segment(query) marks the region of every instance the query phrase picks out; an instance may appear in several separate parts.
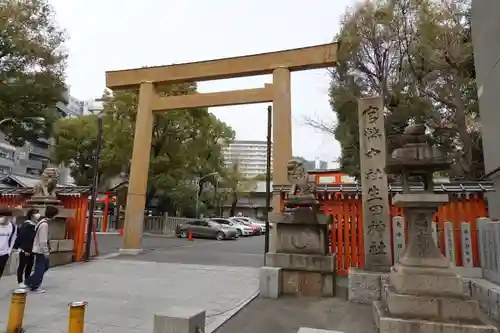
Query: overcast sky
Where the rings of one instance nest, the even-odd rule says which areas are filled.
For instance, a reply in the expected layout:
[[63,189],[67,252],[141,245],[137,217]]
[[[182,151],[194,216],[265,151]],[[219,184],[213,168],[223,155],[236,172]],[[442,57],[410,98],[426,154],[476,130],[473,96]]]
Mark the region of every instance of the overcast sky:
[[[61,26],[66,29],[70,38],[68,45],[70,55],[67,74],[72,96],[85,100],[100,97],[105,86],[105,71],[206,60],[295,48],[331,42],[339,28],[339,22],[347,7],[353,4],[356,0],[320,0],[300,1],[278,0],[144,0],[140,1],[122,0],[50,0],[57,12],[57,19]],[[330,161],[339,156],[339,145],[332,137],[318,132],[304,123],[304,118],[309,117],[334,122],[334,117],[328,102],[328,74],[326,70],[292,73],[293,154],[312,159],[319,158]],[[236,138],[246,140],[266,140],[266,104],[213,108],[209,110],[236,130]],[[210,92],[261,87],[267,82],[271,82],[270,75],[247,78],[206,82],[199,85],[200,92]]]

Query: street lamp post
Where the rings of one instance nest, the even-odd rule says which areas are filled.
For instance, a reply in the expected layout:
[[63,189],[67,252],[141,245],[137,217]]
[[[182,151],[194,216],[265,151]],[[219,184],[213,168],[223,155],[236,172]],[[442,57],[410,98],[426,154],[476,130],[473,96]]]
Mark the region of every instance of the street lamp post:
[[222,214],[220,214],[220,198],[218,192],[219,187],[220,177],[217,177],[216,182],[215,190],[216,206],[216,213],[218,217],[222,217]]
[[199,200],[200,184],[201,180],[215,175],[219,175],[219,173],[217,172],[212,172],[200,178],[197,182],[196,201],[196,218],[200,217],[199,216],[198,212],[199,210]]
[[94,161],[93,180],[91,192],[91,199],[89,207],[89,213],[87,227],[86,243],[84,260],[89,262],[90,258],[90,254],[93,226],[94,215],[99,179],[98,173],[100,156],[102,136],[102,113],[98,114],[97,127],[97,133],[96,148],[94,154]]

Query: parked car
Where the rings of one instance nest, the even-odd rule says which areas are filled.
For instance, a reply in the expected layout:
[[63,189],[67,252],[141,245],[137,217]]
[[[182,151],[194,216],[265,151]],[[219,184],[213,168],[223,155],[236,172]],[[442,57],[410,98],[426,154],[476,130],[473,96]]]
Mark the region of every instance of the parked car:
[[264,234],[267,232],[265,222],[256,220],[256,219],[251,218],[247,217],[236,216],[235,219],[241,220],[249,224],[260,227],[260,231],[263,235]]
[[220,224],[213,221],[207,220],[194,220],[181,224],[177,226],[175,231],[177,236],[183,238],[187,238],[190,230],[192,234],[192,237],[209,238],[214,238],[218,240],[229,239],[235,239],[238,237],[238,233],[236,229],[230,226]]
[[254,235],[254,229],[238,221],[233,220],[225,218],[211,218],[210,220],[236,229],[239,236],[250,236]]
[[231,221],[245,225],[248,227],[252,228],[253,232],[253,235],[260,235],[262,234],[261,227],[258,225],[256,225],[241,219],[238,217],[229,217],[231,218],[227,218]]

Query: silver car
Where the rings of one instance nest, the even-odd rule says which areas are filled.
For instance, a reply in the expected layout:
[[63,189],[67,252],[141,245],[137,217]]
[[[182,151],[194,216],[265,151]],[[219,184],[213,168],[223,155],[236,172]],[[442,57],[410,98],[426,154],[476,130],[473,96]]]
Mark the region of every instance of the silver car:
[[207,220],[197,220],[193,221],[189,221],[183,224],[178,225],[176,229],[176,236],[183,238],[187,238],[189,234],[189,231],[191,231],[192,237],[207,238],[214,238],[218,240],[231,239],[235,239],[238,237],[238,233],[236,229],[230,226],[222,225],[213,221]]
[[238,221],[231,218],[212,218],[210,220],[236,229],[239,236],[252,236],[254,233],[252,228]]
[[260,227],[262,235],[263,233],[264,235],[267,231],[266,227],[266,223],[262,221],[257,220],[252,218],[246,217],[240,217],[242,216],[233,218],[238,219],[251,224],[253,225],[257,225]]

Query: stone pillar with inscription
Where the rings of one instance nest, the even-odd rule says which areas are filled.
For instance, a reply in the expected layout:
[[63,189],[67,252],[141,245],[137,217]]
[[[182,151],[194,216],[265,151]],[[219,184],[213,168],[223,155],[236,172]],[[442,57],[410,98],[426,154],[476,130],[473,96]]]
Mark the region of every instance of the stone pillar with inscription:
[[[328,230],[327,217],[320,212],[320,205],[316,198],[314,180],[307,173],[301,161],[292,160],[287,163],[288,179],[292,185],[285,202],[284,212],[273,212],[269,217],[275,225],[277,241],[275,251],[266,254],[266,265],[279,269],[279,277],[269,277],[269,271],[276,276],[276,269],[268,269],[264,267],[261,274],[261,289],[276,289],[266,293],[262,296],[285,294],[309,296],[334,296],[335,285],[334,280],[336,257],[329,253]],[[268,286],[271,279],[277,280],[272,286]]]
[[365,256],[365,270],[377,272],[388,272],[392,264],[390,234],[389,196],[387,178],[385,171],[387,153],[386,150],[385,127],[383,111],[383,102],[381,97],[371,97],[358,99],[358,111],[360,142],[360,158],[363,213],[363,221]]
[[[433,193],[433,172],[448,169],[451,163],[437,148],[431,146],[423,124],[410,125],[405,129],[403,140],[404,146],[395,150],[387,162],[386,172],[401,175],[403,183],[403,192],[393,197],[393,204],[404,209],[408,227],[408,243],[398,262],[392,267],[388,281],[383,285],[382,300],[374,302],[374,319],[379,332],[385,333],[394,332],[469,332],[498,332],[495,328],[482,321],[477,302],[464,295],[463,282],[450,262],[437,247],[432,235],[432,218],[439,206],[449,201],[448,195]],[[422,181],[424,185],[422,192],[410,191],[410,181]]]

